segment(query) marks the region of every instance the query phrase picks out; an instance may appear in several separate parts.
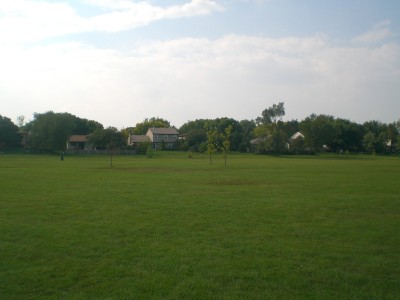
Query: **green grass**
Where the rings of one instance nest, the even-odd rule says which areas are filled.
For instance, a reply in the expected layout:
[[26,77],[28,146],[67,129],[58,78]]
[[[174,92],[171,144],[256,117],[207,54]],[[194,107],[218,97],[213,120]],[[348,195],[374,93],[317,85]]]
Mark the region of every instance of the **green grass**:
[[0,155],[0,299],[7,299],[133,299],[400,299],[400,158],[363,156],[341,159],[334,157],[284,157],[233,155],[228,158],[228,166],[224,167],[222,156],[216,157],[213,165],[199,155],[189,160],[186,153],[156,153],[152,159],[141,156],[116,156],[110,169],[108,156],[67,156],[63,162],[58,156]]

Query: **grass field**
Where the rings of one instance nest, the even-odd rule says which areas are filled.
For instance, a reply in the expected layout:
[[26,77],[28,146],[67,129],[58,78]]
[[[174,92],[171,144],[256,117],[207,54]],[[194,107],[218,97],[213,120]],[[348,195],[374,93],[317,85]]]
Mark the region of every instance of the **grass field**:
[[216,157],[212,166],[201,155],[189,160],[186,153],[157,153],[151,159],[141,156],[115,156],[112,169],[107,156],[67,156],[63,162],[58,156],[0,155],[0,299],[284,299],[400,299],[400,158],[391,157],[280,157],[245,155],[233,155],[228,158],[228,166],[224,168],[223,157]]

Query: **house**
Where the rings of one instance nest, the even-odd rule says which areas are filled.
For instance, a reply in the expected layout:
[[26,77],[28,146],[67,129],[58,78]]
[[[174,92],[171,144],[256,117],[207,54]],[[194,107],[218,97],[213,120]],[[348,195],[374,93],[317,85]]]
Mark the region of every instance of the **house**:
[[148,136],[150,140],[153,144],[153,149],[159,149],[164,148],[169,149],[173,149],[174,145],[174,144],[178,139],[179,134],[176,128],[149,128],[146,134],[146,136]]
[[262,152],[267,141],[269,137],[260,137],[250,140],[250,144],[252,151],[256,153],[260,153]]
[[303,148],[304,144],[304,140],[305,136],[300,132],[296,132],[296,133],[292,135],[289,139],[287,143],[287,149],[289,149],[295,151],[299,151]]
[[176,128],[153,128],[148,129],[146,135],[129,135],[128,140],[128,146],[136,147],[140,143],[148,142],[151,143],[153,149],[173,149],[176,141],[178,140],[179,134]]
[[250,144],[254,146],[259,146],[266,142],[267,138],[265,137],[260,137],[250,140]]
[[66,149],[69,150],[85,150],[90,148],[90,146],[88,140],[89,135],[71,135],[68,140]]
[[144,135],[133,135],[129,134],[127,144],[132,147],[135,148],[141,143],[151,142],[148,136]]
[[297,132],[291,136],[289,140],[289,141],[293,141],[300,138],[300,139],[304,139],[305,137],[301,132]]

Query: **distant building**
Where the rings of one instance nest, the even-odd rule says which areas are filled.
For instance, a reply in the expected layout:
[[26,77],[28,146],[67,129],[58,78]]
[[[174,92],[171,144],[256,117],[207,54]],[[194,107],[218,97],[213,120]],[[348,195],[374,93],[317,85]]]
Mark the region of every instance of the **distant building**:
[[305,136],[300,132],[296,132],[296,133],[292,135],[289,139],[287,143],[287,149],[293,150],[294,151],[298,151],[302,150],[304,146],[304,142]]
[[299,139],[304,139],[305,137],[301,132],[297,132],[291,136],[289,140],[291,141],[301,138]]
[[149,128],[146,135],[129,135],[128,140],[128,146],[136,147],[139,143],[143,143],[147,142],[150,143],[153,149],[174,149],[175,144],[179,137],[179,131],[175,128]]
[[133,146],[131,147],[136,148],[139,144],[143,143],[150,142],[150,140],[148,136],[144,135],[132,135],[130,134],[127,142],[128,146]]
[[90,148],[92,148],[91,147],[88,141],[88,135],[71,135],[68,140],[66,149],[69,150],[86,150]]

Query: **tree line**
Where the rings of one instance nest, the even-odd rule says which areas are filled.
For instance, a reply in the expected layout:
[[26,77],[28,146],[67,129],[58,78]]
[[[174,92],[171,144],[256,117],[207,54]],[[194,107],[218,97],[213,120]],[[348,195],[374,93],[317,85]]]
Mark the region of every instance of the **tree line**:
[[[282,121],[285,114],[284,102],[280,102],[269,107],[262,111],[260,116],[254,120],[236,120],[232,118],[200,119],[189,121],[178,128],[181,138],[176,141],[175,150],[209,153],[220,150],[225,153],[230,151],[268,153],[316,153],[321,151],[342,152],[394,153],[400,151],[400,121],[387,124],[373,120],[361,124],[344,119],[322,114],[318,115],[313,114],[300,121],[296,120]],[[10,118],[0,115],[0,149],[16,147],[21,147],[21,141],[23,146],[29,149],[44,149],[55,152],[65,150],[66,142],[71,135],[88,135],[91,143],[98,149],[104,149],[129,148],[127,141],[129,134],[144,135],[150,127],[164,128],[171,127],[170,121],[157,117],[147,118],[131,127],[119,130],[114,127],[105,128],[102,124],[96,121],[77,117],[69,113],[57,113],[50,111],[43,113],[35,113],[33,120],[25,124],[22,116],[18,117],[18,124],[14,124]],[[298,132],[302,133],[295,139],[290,138]]]

